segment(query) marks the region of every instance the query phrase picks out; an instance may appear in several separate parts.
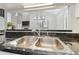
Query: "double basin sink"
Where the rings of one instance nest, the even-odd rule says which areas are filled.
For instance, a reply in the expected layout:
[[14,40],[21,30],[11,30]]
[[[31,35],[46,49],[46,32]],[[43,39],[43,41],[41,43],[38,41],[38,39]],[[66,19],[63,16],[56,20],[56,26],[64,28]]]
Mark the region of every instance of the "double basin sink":
[[73,54],[74,54],[72,50],[67,46],[57,37],[43,36],[37,37],[39,36],[25,36],[21,37],[15,40],[5,43],[4,42],[4,46],[9,47],[13,47],[11,46],[19,48],[28,49],[32,50],[32,52],[40,53],[47,54],[60,53]]

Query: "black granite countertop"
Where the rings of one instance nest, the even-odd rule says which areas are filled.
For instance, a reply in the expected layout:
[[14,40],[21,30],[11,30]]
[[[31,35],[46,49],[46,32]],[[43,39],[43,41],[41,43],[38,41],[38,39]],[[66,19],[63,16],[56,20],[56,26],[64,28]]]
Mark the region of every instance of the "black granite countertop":
[[[26,30],[28,29],[12,29],[14,30],[10,29],[5,30],[8,31],[33,31],[30,29]],[[51,31],[62,32],[72,32],[72,30],[39,30],[42,31]],[[37,29],[36,31],[38,31]]]

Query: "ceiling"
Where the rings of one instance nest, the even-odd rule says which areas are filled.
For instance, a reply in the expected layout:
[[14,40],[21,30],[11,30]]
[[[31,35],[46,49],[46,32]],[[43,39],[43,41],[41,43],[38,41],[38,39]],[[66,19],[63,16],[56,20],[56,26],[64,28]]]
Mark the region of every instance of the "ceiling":
[[29,6],[38,5],[45,4],[43,3],[0,3],[0,8],[7,9],[17,9],[24,8],[24,6]]
[[[19,10],[24,9],[28,9],[29,10],[31,8],[35,8],[40,7],[44,6],[42,7],[47,6],[53,6],[51,7],[55,6],[55,8],[60,8],[58,7],[69,5],[69,2],[68,4],[66,3],[54,3],[50,4],[42,3],[0,3],[0,8],[8,10],[16,10],[14,9],[18,10],[17,9]],[[26,8],[23,7],[26,6]]]

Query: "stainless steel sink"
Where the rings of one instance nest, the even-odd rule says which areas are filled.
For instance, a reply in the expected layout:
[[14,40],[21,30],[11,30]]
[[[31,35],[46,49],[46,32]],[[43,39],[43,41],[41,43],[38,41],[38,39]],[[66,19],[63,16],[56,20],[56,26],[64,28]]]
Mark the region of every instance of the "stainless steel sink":
[[20,38],[21,39],[17,41],[16,40],[17,44],[16,46],[22,48],[31,48],[34,43],[37,39],[37,37],[33,36],[24,36]]
[[17,39],[4,44],[5,47],[8,47],[6,46],[11,47],[24,48],[29,48],[33,49],[31,48],[34,43],[37,39],[37,36],[25,36],[21,37]]
[[41,48],[52,49],[52,50],[55,49],[59,49],[57,50],[62,49],[64,49],[64,47],[58,40],[58,38],[46,37],[43,37],[39,38],[39,39],[35,45],[37,47]]
[[43,37],[39,37],[38,40],[35,45],[34,49],[35,51],[33,52],[37,51],[37,53],[47,54],[51,54],[55,53],[58,54],[56,53],[64,54],[62,53],[70,54],[74,54],[74,52],[67,46],[57,37],[54,37],[47,36]]
[[[28,50],[28,51],[31,51],[35,53],[35,52],[38,53],[39,52],[39,53],[45,53],[45,54],[47,53],[50,54],[50,53],[52,54],[54,52],[60,53],[61,51],[62,53],[70,53],[73,54],[73,51],[71,50],[58,37],[50,37],[50,36],[40,36],[39,38],[38,36],[24,36],[17,39],[7,43],[3,45],[6,46],[6,47],[9,46],[9,47],[12,47],[13,46],[17,48],[22,48],[25,49],[27,51]],[[29,49],[31,49],[29,50]],[[45,52],[44,52],[45,51]]]

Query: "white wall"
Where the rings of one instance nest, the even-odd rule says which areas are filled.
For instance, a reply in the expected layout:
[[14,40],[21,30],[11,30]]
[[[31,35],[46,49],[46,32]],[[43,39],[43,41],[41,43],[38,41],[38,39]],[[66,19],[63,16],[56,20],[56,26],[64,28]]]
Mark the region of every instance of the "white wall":
[[79,33],[79,29],[78,24],[79,26],[79,20],[77,20],[75,16],[76,16],[75,12],[76,14],[75,10],[76,12],[75,8],[75,4],[73,4],[68,7],[69,11],[68,9],[69,18],[69,22],[68,25],[69,23],[69,28],[73,31],[71,32]]
[[75,32],[79,33],[79,18],[76,17],[79,17],[79,3],[75,4],[74,3],[73,9],[72,13],[73,11],[73,18],[74,16],[73,22],[73,26],[72,24],[73,28],[73,32]]
[[72,30],[72,32],[77,33],[79,33],[79,19],[77,19],[78,15],[79,15],[79,11],[75,9],[78,8],[79,10],[78,4],[76,7],[76,4],[71,4],[73,5],[69,5],[68,10],[68,28]]
[[73,25],[74,19],[74,15],[75,17],[74,11],[75,13],[74,9],[74,5],[69,5],[68,8],[68,28],[73,31],[74,31],[73,26],[74,28],[74,23]]
[[67,6],[61,9],[60,10],[56,15],[57,16],[56,23],[56,29],[63,30],[69,30],[68,25],[68,7]]

